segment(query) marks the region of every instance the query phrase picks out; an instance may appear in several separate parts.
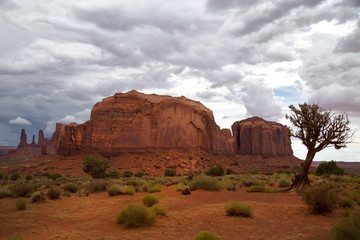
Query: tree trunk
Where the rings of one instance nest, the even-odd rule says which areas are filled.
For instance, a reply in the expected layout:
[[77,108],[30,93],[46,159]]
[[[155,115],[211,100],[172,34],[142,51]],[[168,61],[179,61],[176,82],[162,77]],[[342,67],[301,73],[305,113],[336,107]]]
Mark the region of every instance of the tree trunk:
[[308,152],[305,160],[303,164],[302,162],[302,167],[301,171],[297,174],[295,176],[292,180],[293,183],[292,184],[291,189],[302,185],[310,185],[310,182],[308,178],[308,171],[310,167],[316,152],[315,150],[308,150]]

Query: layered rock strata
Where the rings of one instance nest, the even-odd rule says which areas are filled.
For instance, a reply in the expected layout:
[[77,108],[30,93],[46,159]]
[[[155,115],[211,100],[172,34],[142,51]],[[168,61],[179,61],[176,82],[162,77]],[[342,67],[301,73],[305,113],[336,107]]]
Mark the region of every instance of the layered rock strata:
[[233,139],[229,130],[221,130],[215,122],[212,111],[207,108],[199,102],[193,101],[183,97],[175,97],[143,94],[136,91],[132,91],[125,93],[118,93],[99,102],[92,109],[90,120],[83,124],[57,124],[54,136],[57,153],[61,155],[75,155],[91,153],[99,153],[106,156],[113,156],[125,152],[136,152],[153,151],[171,149],[192,149],[199,148],[210,153],[233,153],[235,152]]
[[251,155],[261,155],[265,158],[279,156],[292,156],[293,152],[291,148],[291,143],[289,135],[289,129],[285,126],[275,122],[265,121],[264,119],[257,117],[253,117],[245,120],[235,122],[232,126],[233,135],[235,139],[236,145],[236,151],[238,154]]

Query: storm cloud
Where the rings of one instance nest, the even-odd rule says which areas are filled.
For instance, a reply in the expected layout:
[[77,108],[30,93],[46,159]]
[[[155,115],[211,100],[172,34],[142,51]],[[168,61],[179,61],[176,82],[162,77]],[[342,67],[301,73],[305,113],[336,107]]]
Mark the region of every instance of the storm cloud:
[[[0,29],[3,34],[0,40],[0,144],[17,145],[21,127],[25,127],[31,136],[39,129],[45,129],[46,135],[51,136],[57,122],[84,122],[89,118],[90,110],[96,102],[117,92],[123,92],[134,89],[145,92],[187,97],[201,102],[212,109],[219,126],[229,128],[232,122],[251,116],[258,116],[271,120],[282,120],[290,104],[297,104],[306,101],[318,103],[324,107],[341,112],[348,112],[353,122],[360,122],[359,78],[360,70],[359,22],[360,4],[355,0],[310,0],[242,1],[230,0],[170,1],[150,0],[123,1],[107,0],[102,1],[88,0],[72,1],[11,0],[0,2]],[[29,121],[31,125],[9,124],[19,118]]]

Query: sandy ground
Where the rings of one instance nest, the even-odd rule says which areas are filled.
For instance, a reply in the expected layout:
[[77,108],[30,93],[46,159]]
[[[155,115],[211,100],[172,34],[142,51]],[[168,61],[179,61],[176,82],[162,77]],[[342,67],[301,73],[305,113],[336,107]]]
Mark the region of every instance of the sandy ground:
[[[243,191],[235,192],[222,191],[216,192],[194,191],[190,196],[183,196],[172,187],[163,187],[163,192],[156,195],[161,196],[160,203],[168,208],[167,216],[157,218],[154,226],[135,229],[126,229],[115,222],[115,214],[129,202],[141,202],[141,198],[146,193],[137,193],[132,196],[120,196],[110,197],[105,193],[92,194],[88,197],[79,198],[74,194],[70,197],[63,197],[59,200],[47,200],[42,203],[29,203],[25,211],[17,211],[15,207],[16,199],[8,198],[0,200],[0,239],[7,239],[11,236],[19,235],[25,239],[151,239],[164,239],[168,240],[175,239],[192,239],[201,231],[211,231],[223,239],[317,239],[324,239],[331,228],[341,216],[341,211],[328,215],[312,215],[307,213],[307,208],[296,193],[247,193]],[[229,217],[224,214],[224,204],[230,200],[238,200],[254,207],[254,218]]]

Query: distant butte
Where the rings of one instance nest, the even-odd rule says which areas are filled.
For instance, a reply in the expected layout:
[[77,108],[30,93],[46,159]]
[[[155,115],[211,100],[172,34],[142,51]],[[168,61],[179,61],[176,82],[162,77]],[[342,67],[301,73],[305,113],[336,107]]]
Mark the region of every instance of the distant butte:
[[[38,143],[27,144],[25,130],[22,131],[18,150],[30,146],[35,147],[40,154],[52,153],[56,150],[56,155],[61,156],[66,159],[81,159],[81,156],[96,154],[112,159],[113,167],[120,170],[128,168],[142,170],[150,174],[161,174],[164,168],[174,168],[181,172],[201,170],[217,165],[231,168],[241,172],[257,169],[268,171],[287,168],[300,164],[300,160],[293,156],[288,128],[280,123],[266,121],[258,117],[254,117],[235,122],[232,126],[232,132],[228,129],[220,129],[214,119],[212,111],[199,102],[182,97],[175,97],[151,94],[144,94],[134,90],[126,93],[118,93],[95,104],[91,112],[90,120],[82,124],[65,124],[57,123],[55,132],[51,139],[44,139],[43,133],[39,131],[39,139]],[[53,165],[52,169],[57,169]]]

